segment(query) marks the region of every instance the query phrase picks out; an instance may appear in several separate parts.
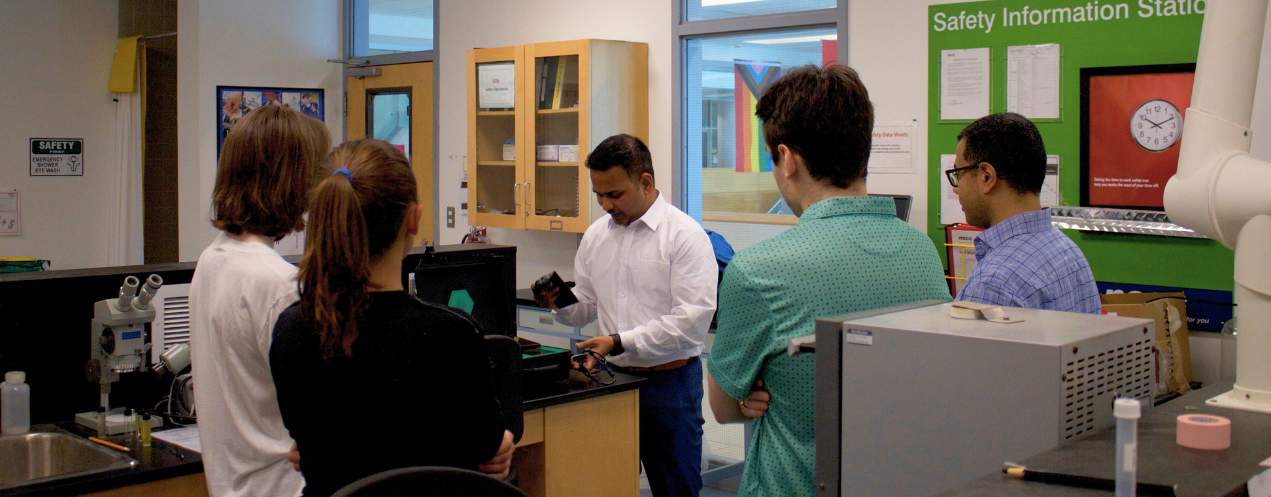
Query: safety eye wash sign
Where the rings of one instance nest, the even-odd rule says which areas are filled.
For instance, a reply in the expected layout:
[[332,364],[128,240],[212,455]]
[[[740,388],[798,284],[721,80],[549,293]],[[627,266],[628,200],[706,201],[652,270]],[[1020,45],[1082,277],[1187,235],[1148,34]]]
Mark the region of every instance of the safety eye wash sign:
[[84,176],[83,138],[30,138],[30,176]]

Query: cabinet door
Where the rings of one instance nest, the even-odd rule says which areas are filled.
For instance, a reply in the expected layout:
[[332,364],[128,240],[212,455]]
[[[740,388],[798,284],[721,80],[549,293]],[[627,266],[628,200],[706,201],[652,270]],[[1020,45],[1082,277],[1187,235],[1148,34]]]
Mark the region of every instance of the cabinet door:
[[586,41],[528,44],[525,55],[527,84],[522,107],[528,110],[525,154],[528,160],[525,179],[528,195],[526,228],[555,231],[584,232],[588,223],[589,182],[584,162],[588,147],[588,45]]
[[469,120],[468,141],[468,206],[471,225],[520,229],[525,227],[525,157],[522,148],[525,113],[520,103],[524,92],[523,48],[518,46],[492,49],[474,49],[469,52],[468,97]]

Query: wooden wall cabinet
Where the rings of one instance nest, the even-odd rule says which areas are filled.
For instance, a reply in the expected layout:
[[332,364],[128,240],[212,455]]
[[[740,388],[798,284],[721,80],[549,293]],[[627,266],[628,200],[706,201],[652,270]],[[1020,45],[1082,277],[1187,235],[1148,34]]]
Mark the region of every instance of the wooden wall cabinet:
[[[648,141],[648,44],[605,40],[577,40],[470,50],[468,68],[468,144],[467,165],[469,224],[492,227],[582,233],[594,221],[605,214],[591,198],[589,177],[585,164],[587,155],[603,138],[623,132]],[[512,90],[507,91],[507,78],[513,78]]]

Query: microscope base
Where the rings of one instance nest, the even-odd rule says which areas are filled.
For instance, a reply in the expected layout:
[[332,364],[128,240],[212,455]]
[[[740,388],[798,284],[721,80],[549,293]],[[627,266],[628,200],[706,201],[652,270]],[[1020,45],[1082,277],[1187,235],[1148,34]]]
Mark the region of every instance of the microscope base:
[[[133,420],[123,415],[123,409],[112,409],[107,416],[106,423],[106,431],[105,435],[109,436],[128,433],[133,430]],[[76,423],[87,428],[94,430],[98,429],[97,412],[83,412],[76,414],[75,419]],[[152,430],[159,428],[163,425],[162,418],[155,416],[151,416],[150,421]]]

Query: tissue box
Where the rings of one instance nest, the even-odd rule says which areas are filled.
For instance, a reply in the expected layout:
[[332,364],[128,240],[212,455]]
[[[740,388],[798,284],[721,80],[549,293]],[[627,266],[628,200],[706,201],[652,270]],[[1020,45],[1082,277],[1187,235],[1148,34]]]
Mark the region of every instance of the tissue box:
[[540,162],[559,162],[559,147],[556,145],[540,145],[536,147],[536,160]]
[[515,144],[510,140],[502,145],[502,161],[515,161]]
[[562,162],[578,162],[578,145],[558,145],[558,160]]

